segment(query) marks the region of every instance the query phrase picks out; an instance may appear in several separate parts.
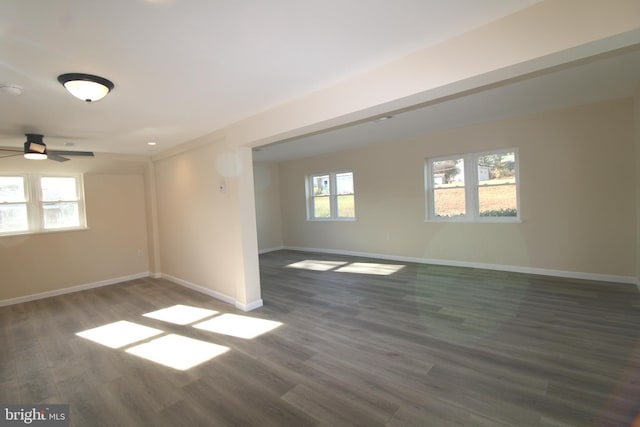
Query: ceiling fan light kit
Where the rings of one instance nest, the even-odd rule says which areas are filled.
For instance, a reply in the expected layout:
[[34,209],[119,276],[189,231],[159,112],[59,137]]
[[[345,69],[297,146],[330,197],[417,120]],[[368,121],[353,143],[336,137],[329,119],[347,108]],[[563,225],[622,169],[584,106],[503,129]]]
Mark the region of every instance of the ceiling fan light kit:
[[42,160],[47,159],[46,146],[43,140],[43,135],[35,134],[25,134],[27,140],[24,144],[24,158],[31,160]]
[[[110,91],[114,89],[114,84],[109,80],[102,77],[89,74],[79,73],[68,73],[59,75],[57,79],[71,94],[77,98],[87,102],[95,102],[105,97]],[[21,152],[25,159],[34,160],[41,160],[48,159],[60,162],[64,162],[69,160],[66,156],[94,156],[93,152],[83,151],[78,151],[56,150],[48,151],[46,145],[43,140],[44,136],[40,134],[27,133],[25,135],[27,139],[24,143],[24,151],[11,149],[0,148],[0,151],[18,152],[14,154],[0,156],[0,158],[18,156]],[[22,87],[12,84],[0,83],[0,93],[5,93],[17,96],[22,93]],[[67,145],[65,146],[73,146],[73,144]]]
[[25,153],[24,156],[26,159],[33,160],[45,160],[49,157],[45,154],[36,153],[28,152],[30,153]]
[[24,144],[24,150],[20,150],[8,148],[0,148],[0,152],[14,152],[14,154],[0,156],[0,158],[12,157],[22,155],[27,159],[32,160],[42,160],[47,159],[59,162],[64,162],[70,159],[64,156],[76,156],[93,157],[95,153],[88,151],[51,150],[48,150],[43,140],[44,136],[40,134],[25,133],[27,139]]
[[81,100],[88,102],[95,102],[105,97],[110,91],[114,89],[114,84],[109,80],[102,77],[89,74],[77,73],[69,73],[58,76],[58,80],[72,95]]

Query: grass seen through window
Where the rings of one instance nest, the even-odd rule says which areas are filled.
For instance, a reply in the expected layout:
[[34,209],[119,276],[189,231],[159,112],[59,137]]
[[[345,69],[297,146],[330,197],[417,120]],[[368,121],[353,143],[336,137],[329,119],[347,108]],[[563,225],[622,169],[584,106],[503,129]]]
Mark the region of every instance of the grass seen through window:
[[426,175],[427,219],[448,220],[470,220],[491,219],[507,221],[517,219],[519,215],[518,196],[518,150],[507,150],[494,152],[472,153],[461,156],[436,159],[427,159],[425,170]]
[[355,219],[355,202],[353,178],[353,172],[343,172],[333,173],[308,176],[307,181],[309,187],[308,214],[308,219],[336,220],[351,219]]
[[[338,209],[338,213],[340,217],[349,217],[347,218],[355,217],[354,196],[352,195],[337,195]],[[316,197],[314,205],[316,218],[330,218],[330,198],[328,197]]]

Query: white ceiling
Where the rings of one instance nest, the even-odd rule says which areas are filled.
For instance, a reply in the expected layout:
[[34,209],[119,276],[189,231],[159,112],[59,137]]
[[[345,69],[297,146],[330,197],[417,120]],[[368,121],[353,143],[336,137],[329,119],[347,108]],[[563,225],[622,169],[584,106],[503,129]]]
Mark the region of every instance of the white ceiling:
[[[307,94],[479,26],[533,4],[538,0],[339,0],[307,1],[293,0],[47,0],[0,0],[0,84],[17,84],[25,89],[20,97],[0,93],[0,146],[20,147],[26,132],[43,134],[49,148],[63,148],[65,142],[75,143],[74,149],[110,153],[153,155],[256,113]],[[113,80],[116,89],[101,101],[89,105],[70,96],[56,80],[59,74],[72,72],[91,73]],[[450,117],[447,109],[462,109],[465,120],[479,120],[466,102],[452,101],[430,110],[434,117]],[[346,137],[367,141],[372,133],[364,126],[342,131]],[[419,126],[442,126],[442,120],[419,118]],[[400,116],[390,122],[389,133],[402,131]],[[509,102],[515,102],[514,96],[504,91],[502,109],[509,111]],[[485,111],[483,115],[498,115],[500,108]],[[146,146],[147,141],[157,141],[157,147]],[[482,94],[470,102],[483,102]],[[525,84],[517,90],[530,93]]]

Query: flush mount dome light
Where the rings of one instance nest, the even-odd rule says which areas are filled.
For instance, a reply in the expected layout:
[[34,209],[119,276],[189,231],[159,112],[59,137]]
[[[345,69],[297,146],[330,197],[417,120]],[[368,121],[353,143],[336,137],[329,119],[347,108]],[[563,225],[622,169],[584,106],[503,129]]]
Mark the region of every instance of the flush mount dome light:
[[69,73],[58,76],[58,80],[71,94],[77,98],[87,102],[94,102],[99,100],[106,96],[114,87],[114,84],[110,81],[102,77],[88,74],[76,73]]

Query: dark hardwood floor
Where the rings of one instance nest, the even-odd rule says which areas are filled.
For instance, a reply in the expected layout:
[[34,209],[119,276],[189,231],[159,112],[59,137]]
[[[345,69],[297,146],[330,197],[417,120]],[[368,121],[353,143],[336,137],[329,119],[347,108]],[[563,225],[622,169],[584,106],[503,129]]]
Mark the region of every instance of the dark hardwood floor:
[[[0,308],[0,403],[70,403],[73,426],[546,426],[631,426],[640,424],[640,296],[635,286],[554,278],[502,272],[416,264],[281,250],[260,256],[263,308],[248,313],[164,280],[141,279],[97,289]],[[162,330],[161,336],[173,334],[227,347],[229,351],[183,372],[136,356],[125,351],[157,336],[113,349],[75,334],[122,320]],[[214,318],[228,313],[281,322],[280,326],[249,340],[142,316],[177,304],[218,311]]]

